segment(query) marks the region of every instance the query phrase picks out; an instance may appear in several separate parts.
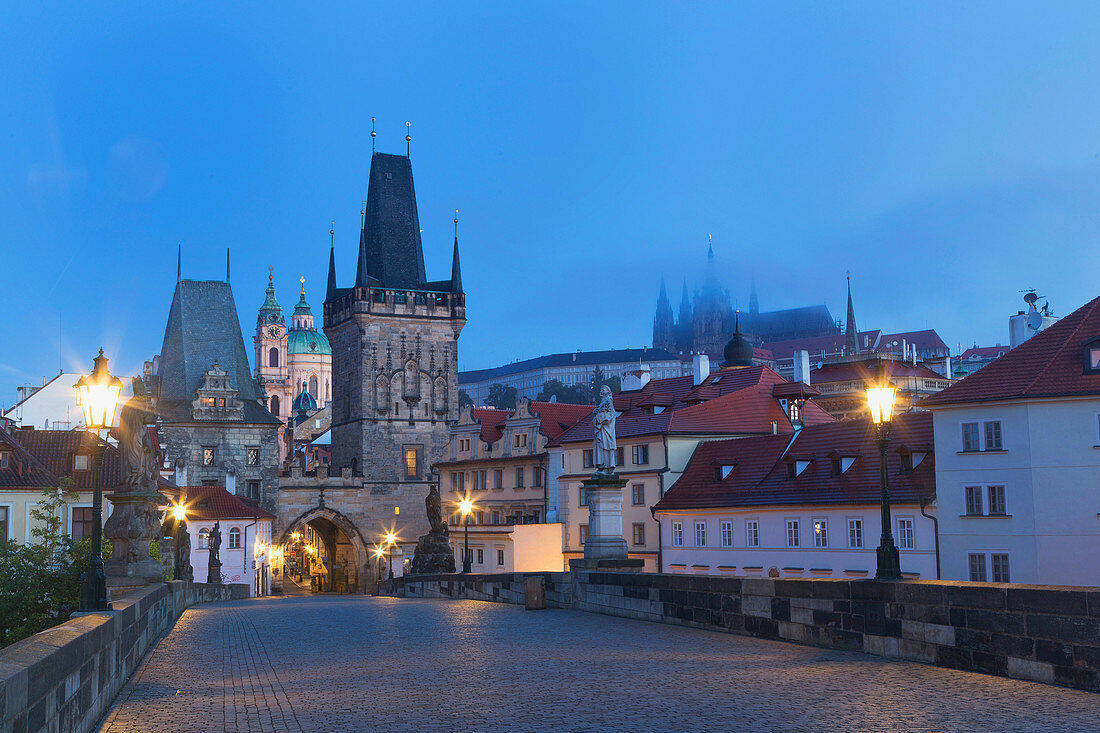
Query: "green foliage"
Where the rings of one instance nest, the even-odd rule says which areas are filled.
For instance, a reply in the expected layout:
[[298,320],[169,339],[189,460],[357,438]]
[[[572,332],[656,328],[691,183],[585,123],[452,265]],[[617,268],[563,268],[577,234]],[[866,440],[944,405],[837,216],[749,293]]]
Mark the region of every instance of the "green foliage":
[[499,409],[510,410],[515,408],[517,396],[517,391],[515,387],[507,386],[500,384],[493,384],[490,388],[486,400],[486,404]]
[[473,406],[473,400],[466,391],[460,389],[458,393],[458,398],[459,408],[461,409],[467,406]]
[[150,556],[159,563],[162,562],[159,546],[159,539],[154,537],[150,542],[149,549],[150,547]]
[[558,379],[546,380],[536,400],[548,403],[554,397],[558,403],[571,404],[591,404],[591,391],[587,385],[566,385]]

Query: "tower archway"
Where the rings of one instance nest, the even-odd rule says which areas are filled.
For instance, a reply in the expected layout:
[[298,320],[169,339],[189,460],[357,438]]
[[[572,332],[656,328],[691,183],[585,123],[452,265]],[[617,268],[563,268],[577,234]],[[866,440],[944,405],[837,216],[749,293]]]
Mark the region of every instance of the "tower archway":
[[[294,533],[308,534],[318,539],[313,554],[303,553],[294,556],[304,581],[311,572],[318,577],[312,586],[314,590],[337,592],[365,592],[367,585],[375,579],[369,563],[370,556],[366,542],[353,522],[340,512],[324,507],[314,507],[301,514],[289,523],[280,536],[278,541],[284,552],[284,557],[290,558],[288,552],[295,546]],[[285,563],[283,568],[290,568],[289,563]]]

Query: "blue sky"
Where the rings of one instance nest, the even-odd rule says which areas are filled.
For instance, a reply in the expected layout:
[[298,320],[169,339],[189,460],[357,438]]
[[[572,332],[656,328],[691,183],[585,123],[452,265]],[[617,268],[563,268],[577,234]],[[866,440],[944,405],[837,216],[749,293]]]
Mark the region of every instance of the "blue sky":
[[648,345],[661,273],[678,301],[681,280],[700,281],[707,235],[713,235],[721,275],[743,307],[754,275],[763,310],[823,302],[843,318],[844,273],[851,269],[860,327],[905,330],[933,327],[951,344],[1006,342],[1008,316],[1022,304],[1018,290],[1034,286],[1061,315],[1098,295],[1100,183],[1100,10],[1087,3],[805,3],[406,4],[317,3],[306,6],[130,3],[9,6],[0,32],[0,239],[7,307],[0,325],[0,404],[11,405],[16,387],[65,370],[85,370],[101,344],[119,373],[135,373],[160,347],[174,284],[177,242],[183,244],[185,277],[222,278],[226,247],[232,247],[232,282],[248,346],[270,265],[282,304],[293,305],[300,276],[318,313],[327,263],[329,221],[335,220],[340,284],[351,282],[369,161],[371,116],[378,117],[378,149],[403,153],[404,120],[412,120],[412,153],[429,278],[448,277],[453,210],[458,207],[469,321],[460,343],[461,368],[479,368],[549,352]]

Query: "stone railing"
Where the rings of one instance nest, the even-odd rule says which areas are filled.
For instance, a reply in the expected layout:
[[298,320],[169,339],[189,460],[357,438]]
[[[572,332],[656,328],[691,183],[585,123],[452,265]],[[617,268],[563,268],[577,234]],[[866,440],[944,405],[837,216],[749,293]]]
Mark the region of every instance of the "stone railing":
[[[966,670],[1100,691],[1100,588],[1042,586],[936,581],[887,582],[841,579],[763,579],[580,570],[570,573],[538,573],[546,587],[547,605],[854,651]],[[381,583],[380,593],[405,597],[447,597],[514,603],[524,603],[524,574],[411,576]]]
[[244,599],[250,595],[247,584],[216,585],[174,581],[149,586],[113,600],[113,611],[82,615],[0,650],[0,731],[87,731],[95,726],[151,645],[168,631],[186,608],[200,602]]

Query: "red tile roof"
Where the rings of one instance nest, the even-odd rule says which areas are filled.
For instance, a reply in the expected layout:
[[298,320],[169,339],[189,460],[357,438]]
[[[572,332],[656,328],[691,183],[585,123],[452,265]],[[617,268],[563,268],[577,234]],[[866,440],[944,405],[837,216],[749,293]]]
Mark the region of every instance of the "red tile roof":
[[275,519],[275,515],[259,507],[257,503],[247,498],[229,493],[223,486],[190,486],[182,488],[186,495],[187,518],[190,520],[209,521],[231,519]]
[[[681,476],[654,507],[655,511],[712,508],[790,505],[877,504],[879,500],[879,455],[873,427],[869,420],[849,420],[805,427],[795,435],[771,435],[700,443]],[[891,496],[895,503],[914,504],[935,493],[935,478],[931,413],[921,412],[902,415],[894,420],[887,457]],[[926,457],[910,473],[901,472],[902,451],[926,453]],[[856,461],[841,475],[833,476],[831,455],[854,457]],[[809,460],[809,464],[796,478],[789,478],[787,464],[794,459]],[[725,478],[717,479],[716,468],[723,465],[735,466]]]
[[494,443],[502,437],[504,421],[514,412],[509,410],[500,410],[493,408],[479,408],[475,407],[471,409],[471,417],[481,423],[481,440],[488,443]]
[[972,347],[967,349],[958,356],[957,360],[964,361],[970,359],[980,359],[997,358],[1007,353],[1011,348],[1007,346],[999,345],[998,346],[980,347]]
[[1050,326],[1002,356],[948,388],[923,400],[921,406],[960,404],[997,400],[1100,395],[1100,372],[1086,372],[1084,346],[1100,337],[1100,296]]
[[12,437],[13,431],[9,432],[0,427],[0,450],[8,453],[7,467],[0,467],[0,489],[39,489],[54,488],[59,485],[58,477],[39,462],[21,443]]
[[[91,456],[99,439],[96,435],[82,429],[70,430],[43,430],[24,428],[12,432],[12,437],[21,443],[26,450],[33,455],[55,476],[72,478],[74,489],[87,490],[94,488],[94,472],[89,459],[88,470],[74,471],[74,456],[80,454]],[[109,490],[120,484],[120,454],[115,446],[108,444],[104,454],[103,486]]]
[[916,331],[887,334],[882,335],[878,351],[883,352],[900,352],[903,339],[910,349],[915,344],[918,350],[937,349],[944,349],[948,348],[936,331],[932,329],[925,329]]
[[549,439],[553,440],[583,419],[591,415],[594,409],[594,405],[577,405],[561,403],[535,402],[529,402],[529,408],[532,413],[540,416],[540,427],[539,432]]
[[[615,408],[621,413],[615,423],[618,438],[655,434],[718,434],[771,433],[771,421],[777,422],[777,431],[790,434],[794,429],[772,392],[776,385],[786,384],[782,377],[768,367],[757,365],[724,369],[711,373],[704,382],[695,387],[691,376],[652,380],[640,390],[618,393],[615,397]],[[574,443],[592,440],[592,420],[582,420],[564,433],[552,444]],[[806,425],[835,421],[824,410],[811,402],[804,405],[803,420]],[[665,408],[655,413],[654,406]]]

